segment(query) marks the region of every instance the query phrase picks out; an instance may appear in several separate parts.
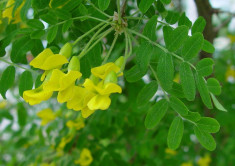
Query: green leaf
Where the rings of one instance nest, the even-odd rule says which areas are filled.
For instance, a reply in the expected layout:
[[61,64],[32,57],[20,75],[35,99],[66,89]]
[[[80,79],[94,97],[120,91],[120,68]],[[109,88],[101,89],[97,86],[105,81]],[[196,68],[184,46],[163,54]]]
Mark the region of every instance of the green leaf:
[[19,83],[19,93],[22,98],[23,96],[23,92],[27,90],[31,90],[33,86],[33,78],[31,72],[27,71],[23,72],[20,78]]
[[162,2],[161,1],[157,1],[157,3],[155,3],[155,5],[159,13],[162,13],[166,11],[166,10]]
[[30,37],[25,36],[27,37],[23,37],[18,40],[14,41],[13,45],[12,46],[12,50],[10,56],[12,62],[17,63],[27,63],[26,57],[26,53],[34,47],[34,44],[31,39],[28,38]]
[[181,142],[183,135],[184,129],[184,125],[183,120],[179,117],[175,117],[171,124],[168,134],[167,139],[167,143],[169,148],[173,150],[177,149],[179,146]]
[[207,86],[210,92],[214,94],[215,95],[220,95],[221,93],[221,88],[220,84],[218,80],[214,78],[209,78],[207,81]]
[[164,99],[163,99],[159,101],[154,105],[152,106],[148,112],[146,117],[145,120],[145,126],[147,129],[151,129],[158,125],[158,124],[164,116],[168,108],[168,104],[166,100]]
[[204,39],[202,34],[200,33],[196,33],[194,34],[186,40],[185,44],[182,49],[182,54],[184,59],[186,60],[190,60],[195,57],[197,56],[201,49],[203,45]]
[[38,75],[35,81],[35,88],[38,88],[43,82],[42,83],[41,78],[42,74],[41,74],[39,75]]
[[179,75],[180,73],[180,80],[182,85],[183,91],[187,100],[192,101],[195,99],[196,89],[194,77],[190,66],[188,63],[184,62],[180,65]]
[[220,126],[217,120],[212,118],[207,117],[203,117],[196,123],[198,128],[202,131],[209,133],[215,133],[219,131],[220,127]]
[[107,9],[110,3],[110,0],[98,0],[98,5],[101,10],[104,11]]
[[15,67],[13,66],[8,66],[4,71],[2,74],[2,76],[0,82],[0,92],[3,98],[6,99],[6,96],[5,95],[8,89],[14,84],[15,76]]
[[41,39],[44,34],[45,34],[45,31],[43,30],[35,30],[37,31],[33,31],[30,35],[30,38],[33,39]]
[[162,3],[166,4],[170,4],[171,2],[171,0],[161,0]]
[[179,83],[173,82],[173,84],[172,89],[169,90],[169,94],[170,94],[179,98],[185,98],[185,96],[183,92],[183,88],[182,87]]
[[182,101],[177,98],[173,96],[171,97],[170,98],[170,102],[169,100],[170,107],[174,110],[179,114],[182,116],[183,116],[187,115],[189,111],[188,109]]
[[205,79],[201,76],[197,74],[195,76],[196,84],[198,89],[203,102],[207,107],[207,108],[212,109],[213,107],[212,105],[210,96],[209,91],[207,87]]
[[31,0],[25,0],[25,2],[23,6],[20,11],[20,18],[23,20],[21,21],[26,21],[27,17],[28,10],[30,9],[31,5]]
[[35,9],[42,9],[48,6],[50,1],[51,0],[32,0],[32,7]]
[[188,113],[189,114],[182,117],[184,118],[191,121],[196,122],[200,120],[201,119],[201,115],[197,112],[193,112],[189,111]]
[[128,71],[124,72],[125,77],[128,82],[135,82],[141,79],[147,72],[147,70],[145,71],[141,71],[137,65],[134,66],[130,69]]
[[52,25],[57,23],[57,18],[53,12],[49,12],[46,14],[44,14],[40,16],[41,19],[49,24],[51,24]]
[[164,26],[163,28],[163,32],[165,44],[167,46],[169,46],[171,43],[172,38],[173,34],[173,28],[169,26]]
[[212,93],[209,95],[211,95],[213,103],[214,103],[214,105],[218,110],[226,112],[228,111],[223,107],[224,106],[220,104],[220,103]]
[[168,13],[165,19],[167,23],[172,24],[174,24],[179,20],[180,16],[178,12],[172,11],[168,11]]
[[140,5],[139,3],[139,8],[142,13],[148,12],[147,11],[155,0],[141,0]]
[[150,7],[144,15],[148,17],[149,18],[154,17],[152,16],[156,16],[155,11],[155,9],[152,4]]
[[52,8],[56,8],[61,6],[67,2],[63,0],[50,0],[50,4]]
[[186,15],[185,12],[180,16],[178,24],[178,26],[184,25],[188,27],[189,28],[191,28],[192,24],[192,23]]
[[47,36],[47,39],[48,43],[51,43],[55,38],[57,34],[58,28],[58,26],[53,26],[53,27],[49,29]]
[[[152,17],[146,24],[143,31],[143,35],[147,36],[147,37],[153,41],[156,41],[157,39],[156,33],[157,19],[158,18],[156,15]],[[144,39],[143,38],[141,42],[144,42],[145,44],[146,40]]]
[[204,41],[203,45],[202,50],[208,53],[214,53],[215,49],[213,45],[213,43],[212,45],[209,41],[205,40]]
[[204,18],[200,16],[198,18],[194,23],[192,27],[192,35],[198,32],[202,33],[206,25],[206,22]]
[[196,66],[197,71],[199,75],[204,76],[208,76],[212,74],[213,70],[214,61],[210,58],[205,58],[201,60],[200,60]]
[[[166,47],[167,47],[169,51],[173,52],[177,50],[182,46],[184,42],[188,37],[188,29],[189,31],[188,27],[183,25],[184,26],[180,26],[175,29],[171,32],[170,41],[166,42]],[[167,40],[169,40],[168,35],[166,39]],[[164,39],[165,41],[165,37],[164,35]],[[165,35],[167,34],[165,33],[164,33]]]
[[39,29],[44,29],[44,24],[40,21],[37,19],[32,19],[28,20],[26,24],[30,27],[32,28]]
[[17,110],[18,120],[18,124],[22,127],[24,127],[26,125],[27,121],[27,112],[23,104],[24,103],[18,103],[17,106]]
[[146,105],[152,97],[153,97],[156,92],[158,88],[158,86],[157,81],[153,81],[143,87],[140,91],[137,97],[137,105],[140,106]]
[[96,67],[101,65],[102,61],[102,56],[101,58],[102,52],[102,44],[98,44],[90,50],[86,55],[91,67]]
[[146,42],[141,43],[141,44],[138,48],[136,53],[136,57],[137,65],[141,71],[146,71],[148,68],[149,63],[151,58],[152,52],[153,54],[153,49],[154,49],[152,45],[151,43],[150,45],[150,43],[146,41]]
[[173,84],[174,74],[174,67],[172,57],[171,55],[167,53],[168,54],[163,54],[165,55],[160,57],[160,61],[157,68],[157,75],[160,82],[161,87],[166,90],[166,91],[171,89]]
[[54,10],[54,11],[57,17],[63,20],[69,20],[71,18],[71,14],[66,10],[62,9],[58,9]]
[[67,21],[63,24],[62,31],[64,33],[70,28],[73,22],[73,20],[69,20]]
[[211,151],[215,150],[216,146],[216,143],[214,139],[211,135],[212,134],[210,134],[199,129],[198,127],[194,126],[194,132],[201,145],[208,150]]

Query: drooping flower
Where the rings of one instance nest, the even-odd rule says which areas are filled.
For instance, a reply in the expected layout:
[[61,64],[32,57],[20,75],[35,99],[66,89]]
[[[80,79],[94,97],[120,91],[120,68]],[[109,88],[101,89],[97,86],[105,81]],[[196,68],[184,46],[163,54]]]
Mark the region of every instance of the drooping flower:
[[35,58],[29,64],[35,68],[41,69],[46,71],[49,70],[59,68],[64,64],[68,63],[68,61],[65,56],[59,54],[55,54],[50,50],[52,49],[47,48],[43,51]]
[[[110,106],[111,102],[111,100],[109,96],[113,93],[121,93],[122,91],[121,87],[115,83],[111,82],[106,82],[105,80],[100,81],[97,85],[90,79],[86,79],[83,85],[88,90],[96,94],[95,96],[91,98],[87,105],[90,110],[96,110],[98,109],[105,110]],[[117,75],[113,72],[110,72],[109,75]],[[106,79],[108,76],[107,74]]]
[[41,124],[43,126],[56,119],[56,116],[53,111],[49,108],[45,109],[44,109],[38,112],[37,115],[38,117],[42,119]]
[[82,117],[78,117],[78,118],[73,121],[74,120],[69,120],[66,124],[67,127],[71,129],[76,128],[74,129],[79,130],[85,127],[85,125],[84,121]]
[[51,98],[51,97],[53,93],[53,91],[47,91],[43,89],[43,83],[41,86],[37,88],[32,90],[28,90],[23,92],[23,99],[28,103],[31,105],[35,105],[47,100],[50,98]]
[[166,147],[165,152],[166,154],[173,155],[173,156],[177,154],[177,151],[167,148]]
[[[116,63],[111,62],[109,63],[107,63],[101,66],[97,67],[91,69],[91,73],[95,76],[101,79],[105,79],[108,74],[113,71],[113,72],[117,73],[116,74],[120,72],[120,67],[115,64]],[[118,76],[122,76],[123,75],[122,71]]]
[[81,77],[83,75],[78,71],[74,71],[72,70],[70,71],[66,74],[62,72],[62,71],[58,69],[54,69],[52,72],[51,76],[47,82],[43,84],[43,89],[45,89],[47,91],[59,91],[58,96],[57,98],[58,102],[62,103],[67,101],[74,97],[74,93],[75,81]]
[[209,154],[207,154],[203,157],[200,157],[198,161],[197,162],[198,165],[201,166],[209,166],[211,162],[211,158]]
[[15,6],[15,4],[14,6],[16,0],[8,0],[7,5],[6,3],[6,8],[3,12],[2,14],[2,18],[8,18],[8,20],[9,24],[12,20],[13,22],[11,23],[15,24],[21,22],[20,13],[21,9],[23,6],[25,2],[24,0],[19,7],[18,7],[14,13],[13,14],[13,10]]
[[85,148],[83,149],[82,150],[80,156],[78,160],[75,160],[75,164],[80,164],[82,166],[89,166],[92,162],[93,160],[90,150],[86,148]]

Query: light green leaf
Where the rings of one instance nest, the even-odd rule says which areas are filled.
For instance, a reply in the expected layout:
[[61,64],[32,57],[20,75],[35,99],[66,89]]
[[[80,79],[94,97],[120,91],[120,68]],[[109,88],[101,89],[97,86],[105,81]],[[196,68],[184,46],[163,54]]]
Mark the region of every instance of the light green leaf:
[[148,12],[147,11],[155,0],[141,0],[140,5],[139,3],[139,8],[142,13]]
[[23,92],[27,90],[31,90],[33,86],[33,78],[31,72],[27,71],[23,72],[20,78],[19,83],[19,93],[22,98],[23,96]]
[[178,26],[184,25],[188,27],[189,28],[191,28],[192,24],[192,23],[186,15],[185,12],[184,12],[179,19]]
[[209,78],[207,81],[207,86],[210,92],[214,94],[215,95],[220,95],[221,93],[221,88],[220,84],[218,80],[214,78]]
[[[167,47],[169,51],[173,52],[177,50],[182,46],[184,42],[188,37],[188,30],[189,30],[187,26],[183,25],[184,26],[180,26],[173,30],[173,32],[171,32],[171,36],[170,41],[166,42],[167,45],[165,46]],[[164,39],[165,41],[165,37],[164,35]],[[167,36],[166,41],[168,38]],[[166,34],[165,32],[164,34]]]
[[204,40],[204,41],[203,45],[202,50],[208,53],[214,53],[215,49],[213,45],[214,44],[211,44],[208,40]]
[[170,54],[164,54],[164,56],[161,56],[160,59],[157,69],[157,75],[160,82],[161,87],[166,90],[166,91],[171,89],[173,84],[174,72],[174,67],[172,57]]
[[180,65],[179,75],[180,73],[180,80],[182,85],[183,91],[187,100],[192,101],[195,99],[196,89],[194,77],[190,66],[188,63],[184,62]]
[[198,89],[203,102],[207,107],[207,108],[212,109],[213,107],[212,105],[210,96],[209,91],[207,87],[205,79],[201,76],[200,76],[197,74],[195,74],[195,76],[196,84]]
[[194,23],[192,27],[192,35],[198,32],[202,33],[206,25],[206,22],[204,18],[200,16],[198,18]]
[[4,71],[2,74],[0,82],[0,92],[3,98],[6,99],[6,96],[5,95],[8,89],[14,84],[15,76],[15,67],[13,66],[8,66]]
[[50,28],[47,35],[47,39],[48,43],[51,43],[55,38],[57,34],[58,28],[58,26],[54,26]]
[[196,123],[198,128],[202,131],[209,133],[215,133],[219,131],[220,127],[220,126],[217,120],[212,118],[207,117],[203,117]]
[[182,139],[184,130],[184,125],[183,120],[179,117],[175,117],[171,124],[168,134],[167,139],[167,143],[169,148],[174,150],[178,148]]
[[189,111],[188,113],[189,114],[182,117],[193,122],[196,122],[200,120],[201,119],[201,115],[197,112],[193,112]]
[[104,11],[107,9],[110,3],[110,0],[98,0],[98,5],[101,10]]
[[194,34],[186,40],[185,44],[182,49],[182,55],[184,59],[188,61],[197,56],[201,49],[203,45],[204,39],[202,34],[200,33],[196,33]]
[[210,58],[205,58],[201,60],[200,60],[196,66],[197,71],[199,75],[204,76],[208,76],[212,74],[213,70],[214,61]]
[[159,101],[154,105],[152,106],[148,112],[146,117],[145,120],[145,126],[147,129],[151,129],[158,125],[158,124],[164,116],[168,108],[168,104],[166,100],[164,99],[163,99]]
[[220,103],[212,93],[210,93],[211,96],[215,107],[219,110],[222,111],[227,112],[227,110],[223,107],[224,106],[220,104]]
[[183,116],[187,115],[189,111],[188,109],[182,101],[177,98],[173,96],[171,97],[170,98],[170,102],[169,100],[170,107],[174,110],[179,114],[182,116]]
[[143,87],[140,91],[137,97],[137,105],[140,106],[146,105],[152,97],[153,97],[156,92],[158,88],[158,86],[157,81],[153,81]]
[[216,143],[214,139],[211,134],[210,134],[199,129],[198,127],[194,126],[194,132],[201,145],[208,150],[211,151],[215,150],[216,146]]

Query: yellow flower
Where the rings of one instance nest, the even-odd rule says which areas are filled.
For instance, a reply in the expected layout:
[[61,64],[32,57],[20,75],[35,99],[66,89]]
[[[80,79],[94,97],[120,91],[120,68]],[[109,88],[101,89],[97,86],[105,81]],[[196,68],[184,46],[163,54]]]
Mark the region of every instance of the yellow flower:
[[42,119],[41,124],[43,126],[56,119],[56,116],[50,108],[46,108],[48,109],[44,109],[38,112],[37,115],[38,117]]
[[86,79],[83,85],[88,90],[96,94],[95,96],[91,98],[87,105],[90,110],[96,110],[98,109],[105,110],[110,106],[111,102],[111,101],[110,97],[109,97],[111,93],[121,93],[122,91],[121,87],[118,85],[114,83],[108,83],[104,84],[104,81],[100,81],[96,86],[91,79]]
[[3,11],[2,16],[2,18],[8,18],[8,22],[10,23],[13,19],[13,22],[11,23],[15,24],[21,22],[20,13],[22,6],[23,8],[24,2],[24,0],[21,4],[16,10],[14,14],[14,17],[13,15],[13,11],[15,0],[8,0],[6,7],[7,8]]
[[185,162],[180,165],[181,166],[193,166],[192,162]]
[[57,98],[58,102],[62,103],[67,101],[74,97],[74,93],[75,81],[81,77],[83,75],[78,71],[74,71],[72,70],[70,71],[66,74],[61,71],[58,69],[54,69],[52,72],[51,76],[48,81],[44,83],[43,88],[44,90],[49,91],[59,91]]
[[2,109],[6,107],[7,105],[7,101],[5,100],[1,101],[0,102],[0,109]]
[[41,166],[56,166],[54,162],[50,163],[51,164],[47,163],[43,163],[39,165]]
[[[91,69],[91,73],[95,76],[102,79],[105,79],[108,74],[112,71],[114,71],[116,74],[120,72],[120,67],[119,67],[112,62],[105,64],[101,66],[97,67]],[[122,71],[118,76],[122,76],[123,75]]]
[[82,166],[88,166],[92,163],[93,159],[90,151],[88,150],[90,149],[85,148],[83,149],[82,150],[80,156],[78,160],[75,160],[75,164],[80,164]]
[[178,153],[176,151],[168,148],[166,148],[165,151],[165,153],[172,155],[176,155]]
[[72,109],[76,111],[81,111],[82,113],[82,117],[85,118],[89,117],[95,110],[90,110],[87,106],[87,104],[90,100],[95,94],[82,87],[76,86],[74,88],[74,95],[72,99],[68,101],[67,102],[67,107],[68,109]]
[[79,130],[85,127],[85,124],[82,117],[78,117],[77,119],[73,121],[71,120],[69,120],[66,124],[67,127],[71,129],[74,128],[77,130]]
[[50,50],[52,49],[47,48],[43,51],[35,58],[30,62],[30,65],[34,67],[34,68],[38,68],[44,70],[49,70],[57,68],[59,68],[64,64],[68,63],[68,61],[65,56],[59,54],[55,54]]
[[31,105],[33,105],[41,103],[42,101],[46,101],[47,100],[52,96],[53,92],[51,91],[46,91],[43,89],[43,85],[41,85],[41,86],[37,88],[32,90],[28,90],[23,92],[23,99]]
[[209,166],[211,162],[211,159],[209,154],[207,154],[203,157],[200,157],[198,161],[197,162],[198,165],[201,166]]
[[72,134],[69,135],[65,137],[62,137],[62,138],[57,148],[57,152],[61,153],[61,152],[64,148],[66,145],[67,144],[70,142],[71,142],[72,138],[73,140],[74,135]]
[[229,65],[227,69],[225,74],[226,80],[227,81],[229,81],[231,78],[231,80],[235,80],[235,67],[234,67],[230,65]]

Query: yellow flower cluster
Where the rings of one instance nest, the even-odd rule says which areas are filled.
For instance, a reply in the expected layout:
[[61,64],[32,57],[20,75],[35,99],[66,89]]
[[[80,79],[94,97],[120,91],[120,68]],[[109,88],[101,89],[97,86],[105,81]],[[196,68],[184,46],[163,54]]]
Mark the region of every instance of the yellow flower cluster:
[[[67,59],[71,54],[72,49],[71,45],[66,44],[61,50],[59,54],[55,54],[48,48],[42,52],[34,59],[29,64],[34,67],[45,71],[40,80],[43,81],[42,85],[36,89],[24,91],[23,96],[24,100],[31,105],[39,104],[43,101],[47,100],[52,97],[53,92],[58,92],[57,99],[59,103],[67,103],[67,108],[72,109],[76,111],[81,111],[83,118],[87,118],[88,117],[97,110],[104,110],[108,109],[111,103],[110,95],[113,93],[121,93],[122,91],[121,87],[117,83],[117,77],[123,74],[120,70],[121,66],[116,64],[112,62],[91,69],[91,74],[90,78],[87,78],[83,84],[77,85],[77,82],[81,77],[79,60],[77,56],[71,58],[70,63]],[[61,66],[69,62],[68,69],[67,74],[60,70]]]
[[86,148],[85,148],[83,149],[82,150],[80,156],[78,160],[75,160],[75,164],[78,164],[82,166],[89,166],[92,162],[93,160],[90,150]]

